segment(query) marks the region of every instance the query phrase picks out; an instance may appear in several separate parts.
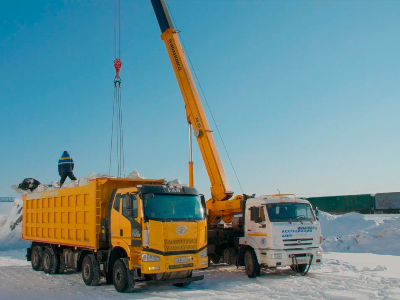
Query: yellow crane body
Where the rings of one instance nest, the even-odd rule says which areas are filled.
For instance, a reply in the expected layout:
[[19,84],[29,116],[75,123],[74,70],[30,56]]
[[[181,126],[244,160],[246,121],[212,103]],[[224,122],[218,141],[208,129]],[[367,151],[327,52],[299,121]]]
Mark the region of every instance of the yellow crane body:
[[199,146],[208,174],[211,184],[211,193],[212,197],[219,201],[228,199],[234,194],[231,191],[222,163],[217,151],[216,145],[213,137],[199,96],[179,39],[176,29],[169,28],[162,33],[161,38],[164,42],[168,52],[182,94],[184,99],[187,119],[194,129],[194,133],[197,139]]

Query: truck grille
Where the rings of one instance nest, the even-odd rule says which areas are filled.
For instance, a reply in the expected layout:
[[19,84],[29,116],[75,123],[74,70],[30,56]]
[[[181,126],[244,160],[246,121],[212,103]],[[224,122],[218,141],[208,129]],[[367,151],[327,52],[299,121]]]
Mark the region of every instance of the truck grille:
[[298,238],[300,239],[283,239],[284,245],[285,246],[303,246],[312,245],[313,239],[314,238],[302,238],[304,239]]
[[165,241],[164,239],[165,246],[165,250],[168,251],[177,251],[192,250],[196,250],[197,248],[197,240],[195,239],[166,239]]
[[186,268],[193,267],[193,263],[188,263],[188,264],[172,265],[169,266],[169,269],[175,269]]

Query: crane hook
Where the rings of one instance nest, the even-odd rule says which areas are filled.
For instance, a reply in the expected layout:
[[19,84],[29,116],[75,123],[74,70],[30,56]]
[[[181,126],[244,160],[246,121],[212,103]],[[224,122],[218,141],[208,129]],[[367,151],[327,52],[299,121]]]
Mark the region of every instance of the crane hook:
[[116,75],[115,78],[118,79],[119,77],[119,73],[121,69],[122,65],[122,63],[120,59],[118,58],[114,60],[114,66],[116,71]]

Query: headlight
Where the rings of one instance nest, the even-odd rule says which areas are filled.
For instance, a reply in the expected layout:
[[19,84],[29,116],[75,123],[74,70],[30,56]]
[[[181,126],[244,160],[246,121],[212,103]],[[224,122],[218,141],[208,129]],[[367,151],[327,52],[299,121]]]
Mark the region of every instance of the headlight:
[[203,250],[200,254],[200,257],[206,257],[207,255],[207,249]]
[[322,251],[317,251],[317,256],[322,256]]
[[274,253],[276,254],[272,254],[272,259],[282,259],[282,254],[280,253]]
[[160,257],[155,255],[147,254],[142,254],[142,261],[160,261]]

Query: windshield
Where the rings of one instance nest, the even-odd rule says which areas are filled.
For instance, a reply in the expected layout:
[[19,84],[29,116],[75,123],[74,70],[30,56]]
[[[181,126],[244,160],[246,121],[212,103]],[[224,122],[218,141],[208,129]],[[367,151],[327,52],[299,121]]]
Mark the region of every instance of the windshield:
[[305,220],[311,221],[315,221],[314,215],[309,204],[304,203],[274,203],[272,204],[267,204],[267,210],[269,218],[271,222],[276,222],[301,221]]
[[194,220],[192,221],[200,220],[204,220],[204,213],[203,208],[201,204],[200,197],[195,195],[174,195],[160,194],[156,194],[151,198],[147,200],[145,194],[143,198],[144,208],[144,213],[146,218],[149,219],[163,221],[187,221]]

